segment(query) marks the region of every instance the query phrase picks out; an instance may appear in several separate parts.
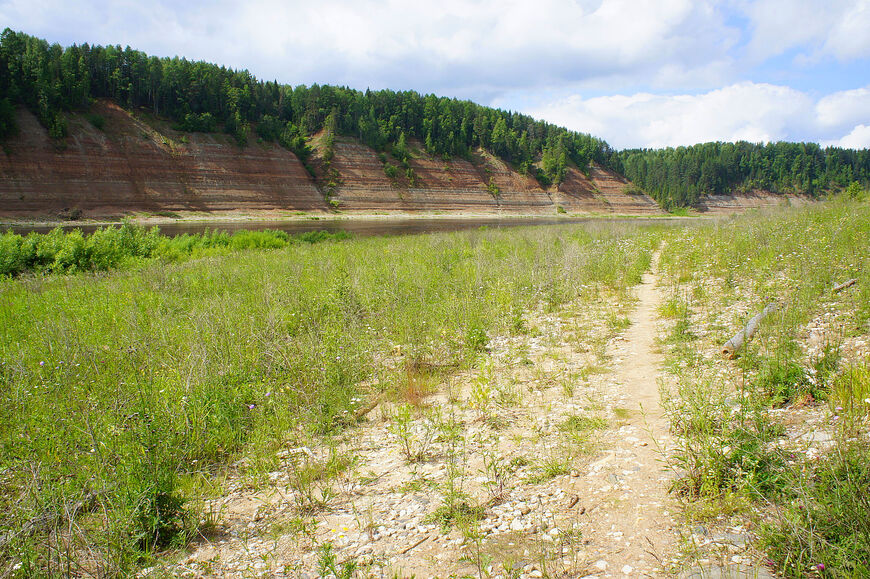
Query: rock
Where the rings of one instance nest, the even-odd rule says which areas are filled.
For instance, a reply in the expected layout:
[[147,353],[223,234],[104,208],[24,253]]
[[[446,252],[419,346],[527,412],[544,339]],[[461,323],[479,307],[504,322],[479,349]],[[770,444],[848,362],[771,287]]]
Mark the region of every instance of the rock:
[[744,534],[732,533],[715,534],[712,538],[712,542],[716,543],[741,548],[745,547],[748,541],[748,536]]
[[721,566],[713,565],[693,568],[679,575],[679,579],[775,579],[775,576],[770,573],[770,571],[763,567],[752,567],[744,565]]
[[624,565],[621,570],[623,574],[629,575],[634,571],[633,567],[629,565]]
[[608,566],[607,562],[603,560],[597,560],[599,561],[595,562],[593,566],[602,571],[606,570]]
[[511,521],[510,526],[510,530],[513,531],[519,531],[523,530],[523,523],[519,519],[515,519]]

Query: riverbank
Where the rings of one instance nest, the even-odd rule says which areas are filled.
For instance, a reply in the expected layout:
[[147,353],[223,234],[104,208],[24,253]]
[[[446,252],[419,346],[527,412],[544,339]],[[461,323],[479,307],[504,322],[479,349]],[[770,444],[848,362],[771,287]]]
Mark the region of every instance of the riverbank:
[[0,219],[0,231],[8,229],[24,235],[30,231],[46,232],[56,227],[67,229],[80,229],[87,234],[99,228],[120,224],[126,221],[147,227],[158,226],[164,234],[201,233],[207,229],[228,231],[273,229],[293,233],[318,230],[343,231],[360,235],[435,232],[467,229],[479,226],[542,225],[594,222],[654,223],[681,222],[694,220],[721,219],[721,215],[708,217],[700,214],[651,216],[583,213],[553,214],[479,213],[451,213],[437,212],[415,213],[351,213],[251,212],[224,214],[208,214],[192,212],[169,215],[137,214],[113,220],[66,220]]

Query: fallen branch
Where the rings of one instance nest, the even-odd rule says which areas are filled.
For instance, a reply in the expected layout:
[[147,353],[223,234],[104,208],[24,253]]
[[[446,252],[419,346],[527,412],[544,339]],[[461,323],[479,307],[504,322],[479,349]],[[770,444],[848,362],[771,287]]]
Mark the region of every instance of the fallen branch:
[[832,293],[837,293],[857,283],[857,278],[853,278],[836,286],[832,289]]
[[729,359],[733,359],[736,355],[739,349],[753,336],[764,317],[777,309],[777,303],[770,303],[763,310],[750,319],[744,328],[736,333],[733,337],[726,342],[722,348],[721,352],[723,356]]
[[425,541],[430,538],[430,535],[427,535],[422,538],[416,542],[400,551],[400,554],[404,555],[421,544]]
[[371,401],[367,405],[356,410],[354,414],[356,420],[359,421],[378,406],[381,402],[384,397],[384,393],[380,393]]

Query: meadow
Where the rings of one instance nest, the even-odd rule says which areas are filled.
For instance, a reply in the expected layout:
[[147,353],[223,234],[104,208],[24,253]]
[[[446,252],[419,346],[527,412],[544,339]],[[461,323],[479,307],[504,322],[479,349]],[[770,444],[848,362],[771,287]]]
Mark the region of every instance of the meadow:
[[[626,328],[634,289],[659,249],[658,285],[665,298],[660,308],[663,405],[677,445],[661,459],[673,471],[671,493],[681,506],[683,566],[724,556],[691,529],[746,528],[754,557],[784,576],[862,577],[869,573],[870,389],[868,326],[870,319],[870,205],[844,196],[801,208],[782,208],[677,228],[609,223],[518,228],[361,239],[312,234],[299,238],[276,232],[212,233],[171,238],[129,224],[90,236],[56,231],[44,236],[3,235],[0,256],[5,276],[0,279],[0,558],[4,573],[20,576],[124,576],[184,548],[219,525],[218,514],[207,507],[229,480],[256,488],[283,466],[279,458],[289,448],[316,448],[326,459],[287,473],[302,516],[323,508],[328,479],[349,466],[335,443],[378,401],[390,400],[389,430],[410,465],[424,462],[431,439],[420,440],[428,415],[420,401],[456,374],[472,375],[470,406],[490,427],[505,428],[490,413],[497,381],[487,349],[508,335],[534,339],[528,319],[587,311],[597,321],[574,327],[576,348],[591,347],[606,376],[612,338]],[[772,302],[778,306],[733,361],[721,358],[721,345],[753,315]],[[432,515],[446,530],[465,517],[476,523],[479,507],[445,501]],[[587,444],[588,431],[613,427],[604,418],[575,417],[554,431]],[[530,486],[572,470],[574,462],[527,463]],[[504,464],[484,461],[488,481],[502,481]],[[482,537],[473,526],[464,530],[481,553]],[[332,551],[323,554],[324,568],[339,568]],[[449,480],[464,482],[470,474],[457,470]],[[832,289],[850,278],[857,282],[840,292]]]
[[[254,480],[274,464],[276,450],[312,436],[324,439],[353,424],[361,406],[383,394],[402,390],[420,369],[435,368],[448,372],[473,365],[491,337],[520,330],[523,312],[534,306],[553,308],[584,295],[591,299],[602,290],[626,293],[648,267],[658,233],[638,226],[605,224],[598,226],[559,226],[400,237],[283,244],[272,249],[245,249],[245,244],[190,242],[194,250],[171,250],[185,241],[162,241],[157,233],[128,227],[100,234],[125,238],[131,250],[99,262],[99,238],[48,234],[57,251],[24,267],[28,238],[4,235],[4,263],[17,263],[0,284],[0,489],[0,557],[16,575],[125,575],[145,564],[156,552],[182,546],[212,521],[201,509],[201,498],[219,492],[221,473],[234,469]],[[401,351],[401,365],[391,363]]]
[[[680,435],[679,447],[670,460],[678,477],[672,490],[683,499],[686,519],[693,525],[736,525],[755,529],[770,566],[785,576],[863,577],[870,574],[870,493],[870,444],[867,436],[870,423],[870,389],[867,340],[870,302],[870,206],[835,197],[823,204],[799,209],[742,215],[726,223],[697,228],[666,240],[661,258],[662,276],[669,297],[660,314],[671,322],[662,344],[673,386],[662,390],[674,431]],[[764,320],[758,333],[732,361],[722,359],[717,350],[753,315],[772,302],[777,309]],[[687,554],[697,556],[698,537],[686,539]],[[832,289],[849,279],[857,282],[841,292]]]

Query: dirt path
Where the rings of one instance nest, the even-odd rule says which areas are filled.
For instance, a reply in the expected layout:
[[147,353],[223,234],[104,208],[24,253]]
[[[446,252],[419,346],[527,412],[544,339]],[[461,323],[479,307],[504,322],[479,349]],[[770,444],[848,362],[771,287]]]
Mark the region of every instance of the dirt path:
[[595,520],[586,528],[586,534],[597,547],[595,554],[600,557],[594,564],[603,576],[662,576],[670,566],[669,554],[674,550],[676,522],[671,515],[673,504],[667,494],[669,479],[662,463],[662,450],[669,446],[668,423],[660,405],[658,381],[660,374],[661,357],[656,344],[657,331],[656,326],[657,310],[661,302],[660,291],[656,288],[658,256],[656,252],[651,271],[647,272],[637,290],[638,305],[630,315],[631,325],[614,351],[617,361],[615,376],[623,402],[616,415],[624,417],[618,431],[621,435],[607,454],[594,463],[586,476],[589,487],[602,483],[602,474],[613,487],[602,498]]
[[[666,422],[660,407],[657,380],[660,371],[655,322],[660,296],[656,286],[657,256],[636,292],[637,302],[622,294],[602,295],[598,289],[556,311],[539,310],[527,313],[524,332],[491,340],[488,353],[475,370],[451,376],[431,395],[411,406],[401,400],[383,404],[330,449],[316,443],[279,451],[277,468],[254,488],[244,479],[230,482],[227,494],[206,504],[219,521],[218,530],[181,561],[161,566],[172,575],[247,577],[318,577],[332,560],[339,575],[345,562],[357,565],[356,577],[440,577],[485,576],[494,578],[668,576],[675,539],[660,448],[668,445]],[[297,475],[302,469],[330,464],[330,453],[350,466],[301,489]],[[322,508],[301,514],[302,491],[329,495]],[[420,461],[409,461],[406,448],[420,452]]]

